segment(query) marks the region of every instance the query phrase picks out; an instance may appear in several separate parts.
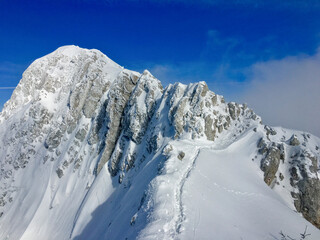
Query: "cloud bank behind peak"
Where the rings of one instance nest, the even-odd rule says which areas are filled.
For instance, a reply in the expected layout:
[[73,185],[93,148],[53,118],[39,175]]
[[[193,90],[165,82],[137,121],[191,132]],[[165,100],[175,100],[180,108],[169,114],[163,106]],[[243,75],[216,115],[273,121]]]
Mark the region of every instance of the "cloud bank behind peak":
[[243,95],[242,100],[248,103],[257,113],[261,115],[263,120],[267,124],[297,129],[310,132],[320,137],[320,47],[314,56],[307,55],[292,56],[277,60],[273,60],[254,64],[249,69],[247,76],[250,80],[250,85]]

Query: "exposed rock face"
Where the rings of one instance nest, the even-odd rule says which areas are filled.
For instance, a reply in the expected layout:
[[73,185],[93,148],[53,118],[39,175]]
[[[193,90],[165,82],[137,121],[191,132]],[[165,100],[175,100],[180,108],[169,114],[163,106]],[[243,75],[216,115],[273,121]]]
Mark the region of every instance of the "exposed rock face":
[[[317,156],[318,155],[316,146],[309,148],[306,147],[310,139],[310,135],[306,134],[301,134],[300,138],[295,134],[290,136],[288,141],[283,135],[280,143],[273,141],[270,137],[276,135],[275,131],[266,126],[265,129],[266,135],[258,141],[258,153],[262,155],[261,164],[261,169],[264,173],[264,179],[267,184],[272,187],[281,186],[284,180],[290,183],[291,190],[291,195],[294,201],[294,206],[298,212],[301,212],[305,218],[320,229],[320,182],[318,173],[319,169],[319,162]],[[284,172],[280,171],[287,171],[291,174],[287,177]],[[303,145],[299,143],[303,141]],[[313,148],[317,151],[312,151]]]
[[264,180],[269,186],[273,182],[276,177],[276,174],[278,170],[280,162],[280,151],[279,147],[271,146],[268,150],[265,157],[261,162],[261,170],[264,171]]
[[291,176],[290,181],[291,185],[299,191],[293,191],[294,204],[297,210],[302,213],[305,218],[319,228],[320,228],[320,182],[318,174],[318,161],[316,157],[306,150],[305,149],[298,152],[291,158],[293,159],[292,164],[293,165],[290,171]]
[[[264,134],[258,143],[258,151],[261,157],[260,167],[264,174],[264,180],[271,188],[280,181],[290,180],[292,194],[297,210],[303,213],[304,217],[317,226],[320,226],[319,204],[318,153],[310,151],[306,142],[309,138],[306,134],[303,140],[294,134],[289,140],[278,141],[279,133],[270,127],[262,125],[260,117],[245,105],[232,102],[226,104],[223,97],[216,94],[209,90],[205,82],[201,82],[187,85],[176,83],[163,88],[160,82],[146,70],[142,74],[124,69],[97,50],[87,50],[72,46],[67,46],[37,60],[24,72],[23,77],[10,99],[0,114],[0,215],[7,216],[1,208],[12,202],[22,192],[23,178],[23,168],[49,165],[53,170],[55,177],[49,180],[53,200],[57,194],[55,182],[64,181],[72,174],[77,174],[81,180],[84,176],[91,180],[83,184],[84,193],[104,167],[119,183],[129,187],[132,171],[151,156],[156,155],[165,159],[174,151],[172,145],[168,144],[168,139],[193,139],[208,140],[219,145],[230,143],[252,128],[258,135],[262,130]],[[183,152],[177,152],[176,157],[184,162],[188,156]],[[284,163],[289,169],[290,176],[280,168]],[[67,192],[77,185],[76,181],[69,183]],[[23,221],[31,220],[31,212]],[[158,171],[162,171],[159,164]],[[56,203],[52,200],[51,206]]]
[[117,141],[120,134],[121,128],[121,119],[123,115],[124,110],[126,106],[132,91],[137,83],[138,76],[126,71],[123,71],[116,80],[111,86],[108,92],[107,98],[105,102],[105,117],[104,115],[105,134],[104,149],[100,161],[98,165],[98,173],[106,162],[108,161],[115,147]]
[[295,205],[298,211],[302,213],[305,218],[319,228],[320,228],[320,200],[319,202],[320,196],[320,183],[319,179],[306,178],[298,182],[298,185],[300,192],[298,195],[298,197],[295,201]]
[[181,151],[178,156],[178,159],[181,160],[185,157],[185,153],[182,151]]
[[296,135],[292,135],[292,136],[289,141],[289,144],[292,146],[296,146],[300,145],[300,143]]

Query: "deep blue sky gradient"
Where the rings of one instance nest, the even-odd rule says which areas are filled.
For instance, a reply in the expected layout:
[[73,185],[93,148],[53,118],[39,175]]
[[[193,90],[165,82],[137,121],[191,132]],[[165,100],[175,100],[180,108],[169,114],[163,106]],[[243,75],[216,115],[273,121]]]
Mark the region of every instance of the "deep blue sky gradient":
[[60,46],[73,44],[86,48],[96,48],[121,65],[130,69],[140,71],[148,69],[165,84],[177,81],[186,83],[202,80],[206,81],[212,90],[226,96],[228,100],[237,100],[237,94],[246,88],[247,79],[244,73],[246,68],[257,62],[283,58],[287,56],[303,54],[314,54],[320,43],[320,7],[318,1],[276,1],[270,0],[267,4],[262,1],[231,1],[227,4],[220,1],[201,0],[197,1],[158,1],[154,0],[94,1],[76,0],[36,1],[0,0],[0,106],[8,99],[12,90],[1,90],[1,87],[9,87],[17,85],[25,68],[34,60],[53,51]]

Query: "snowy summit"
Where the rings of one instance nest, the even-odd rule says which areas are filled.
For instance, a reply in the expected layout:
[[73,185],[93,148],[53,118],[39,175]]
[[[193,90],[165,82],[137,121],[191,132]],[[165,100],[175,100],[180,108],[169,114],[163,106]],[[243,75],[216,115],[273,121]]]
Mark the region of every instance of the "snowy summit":
[[252,239],[282,239],[280,233],[298,239],[307,226],[308,239],[320,239],[320,183],[319,179],[320,139],[308,133],[263,125],[261,118],[245,105],[232,102],[228,103],[220,96],[209,90],[205,82],[186,85],[176,83],[165,88],[147,69],[142,74],[125,69],[97,50],[88,50],[73,46],[65,46],[33,62],[24,73],[10,100],[5,105],[0,116],[0,239],[12,240],[59,239],[109,239]]

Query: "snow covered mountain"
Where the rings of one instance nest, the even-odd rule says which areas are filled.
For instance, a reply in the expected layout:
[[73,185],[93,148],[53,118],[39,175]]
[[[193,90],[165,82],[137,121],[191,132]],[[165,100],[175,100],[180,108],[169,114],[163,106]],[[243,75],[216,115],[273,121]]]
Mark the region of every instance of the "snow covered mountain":
[[281,128],[273,128],[262,124],[261,118],[245,105],[225,102],[223,97],[210,91],[205,82],[194,83],[187,86],[179,83],[163,88],[160,82],[146,70],[142,74],[125,69],[97,50],[88,50],[73,46],[65,46],[31,64],[0,115],[0,239],[76,239],[270,239],[282,239],[278,232],[282,231],[292,237],[297,237],[308,226],[309,239],[320,239],[320,184],[319,177],[320,139],[307,133]]

